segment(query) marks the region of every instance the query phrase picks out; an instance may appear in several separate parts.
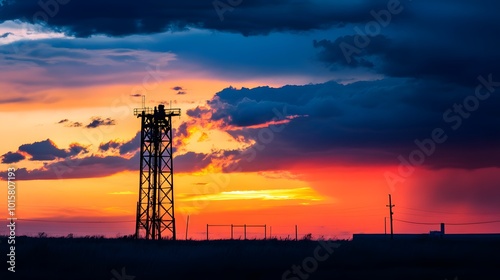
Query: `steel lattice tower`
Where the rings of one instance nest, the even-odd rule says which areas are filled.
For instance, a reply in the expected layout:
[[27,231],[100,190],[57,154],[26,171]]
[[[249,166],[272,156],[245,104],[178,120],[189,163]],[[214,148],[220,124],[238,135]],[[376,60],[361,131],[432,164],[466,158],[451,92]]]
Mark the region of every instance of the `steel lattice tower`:
[[157,109],[145,108],[134,109],[134,115],[141,119],[141,138],[140,161],[139,197],[137,205],[136,228],[135,238],[142,238],[157,240],[171,237],[174,241],[176,238],[174,208],[174,196],[172,134],[172,116],[180,116],[181,110],[177,108],[173,109],[165,109],[164,105],[159,105]]

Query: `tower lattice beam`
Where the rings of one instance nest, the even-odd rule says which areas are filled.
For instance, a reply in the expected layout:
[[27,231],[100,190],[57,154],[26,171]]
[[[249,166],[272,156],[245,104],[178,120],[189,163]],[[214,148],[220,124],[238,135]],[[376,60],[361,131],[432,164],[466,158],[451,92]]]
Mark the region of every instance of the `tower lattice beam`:
[[174,207],[173,153],[172,139],[172,116],[180,116],[181,110],[177,108],[173,109],[165,109],[164,105],[159,105],[158,108],[140,108],[134,110],[134,115],[141,119],[141,145],[140,154],[139,197],[137,205],[136,226],[136,237],[156,240],[168,238],[176,239]]

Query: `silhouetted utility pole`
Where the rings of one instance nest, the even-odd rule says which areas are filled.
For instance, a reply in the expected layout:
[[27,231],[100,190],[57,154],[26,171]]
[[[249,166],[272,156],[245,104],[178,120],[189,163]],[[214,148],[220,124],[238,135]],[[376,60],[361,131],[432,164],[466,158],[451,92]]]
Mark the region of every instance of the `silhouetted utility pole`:
[[393,239],[393,213],[392,208],[396,206],[392,204],[391,194],[389,194],[389,205],[386,205],[386,207],[389,207],[390,213],[390,229],[391,239]]
[[187,216],[186,229],[186,235],[185,239],[188,240],[188,235],[189,221],[189,215]]

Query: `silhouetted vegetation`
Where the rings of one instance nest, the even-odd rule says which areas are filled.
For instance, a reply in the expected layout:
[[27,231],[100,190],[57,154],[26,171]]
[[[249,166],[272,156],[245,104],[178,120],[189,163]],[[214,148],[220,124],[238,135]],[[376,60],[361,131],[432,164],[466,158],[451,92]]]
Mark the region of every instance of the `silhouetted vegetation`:
[[304,236],[302,239],[303,240],[312,240],[312,233],[309,233],[305,235]]
[[[8,274],[0,279],[113,279],[112,270],[121,272],[123,267],[128,275],[135,276],[134,280],[149,279],[287,279],[295,280],[302,279],[295,274],[282,278],[284,272],[291,269],[292,265],[302,265],[305,259],[315,256],[315,249],[321,245],[308,234],[300,241],[255,240],[173,241],[169,240],[157,241],[137,240],[130,236],[108,239],[98,236],[87,236],[83,238],[18,237],[16,243],[17,272]],[[442,280],[446,279],[496,279],[500,274],[497,267],[500,262],[500,241],[482,241],[476,240],[469,242],[445,240],[434,240],[363,242],[342,240],[337,242],[341,245],[325,261],[318,261],[317,269],[308,274],[308,279],[413,279],[417,280],[428,279]],[[7,246],[5,237],[0,237],[1,252],[6,252]],[[8,273],[5,267],[1,275]]]

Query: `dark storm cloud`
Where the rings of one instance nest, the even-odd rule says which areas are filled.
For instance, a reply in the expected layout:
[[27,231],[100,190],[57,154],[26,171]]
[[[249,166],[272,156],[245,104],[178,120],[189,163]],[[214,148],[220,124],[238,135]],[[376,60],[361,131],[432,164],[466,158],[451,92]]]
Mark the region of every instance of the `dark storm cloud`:
[[111,149],[118,149],[121,155],[124,155],[128,153],[132,152],[136,150],[140,147],[140,141],[141,135],[139,131],[131,140],[126,142],[122,142],[114,140],[104,143],[100,144],[99,149],[99,150],[103,151],[107,151]]
[[116,149],[120,147],[121,145],[121,143],[113,141],[108,141],[110,142],[100,144],[99,148],[100,150],[105,152],[110,150],[112,149]]
[[42,141],[29,144],[20,145],[19,150],[27,153],[31,155],[33,160],[53,160],[57,158],[63,158],[67,156],[67,151],[63,149],[60,149],[56,147],[54,142],[49,139]]
[[[193,109],[189,109],[186,114],[191,117],[194,118],[200,118],[202,113],[206,110],[203,108],[197,107]],[[186,123],[184,123],[180,125],[182,126]]]
[[84,125],[80,122],[72,122],[72,123],[67,126],[69,127],[81,127]]
[[5,153],[7,154],[2,155],[2,161],[0,162],[7,164],[17,163],[18,162],[25,159],[25,156],[20,153],[14,152],[16,153],[11,152]]
[[[79,144],[74,143],[67,149],[59,149],[54,142],[49,139],[31,144],[20,145],[19,150],[30,155],[32,160],[38,160],[51,161],[46,163],[42,167],[30,170],[23,168],[18,169],[16,174],[20,180],[70,179],[73,178],[93,178],[109,176],[123,171],[134,170],[138,167],[139,161],[139,153],[128,154],[134,151],[140,146],[139,143],[140,134],[138,133],[129,141],[124,142],[116,141],[112,141],[105,143],[101,143],[99,147],[99,151],[106,151],[113,148],[119,149],[120,155],[114,155],[106,156],[89,154],[87,148]],[[18,156],[10,152],[3,156],[3,159],[14,159]],[[0,177],[6,178],[6,173],[2,172]],[[79,157],[74,156],[79,155]]]
[[15,35],[14,34],[10,32],[6,32],[8,33],[5,33],[1,35],[0,34],[0,38],[6,38],[11,35]]
[[[99,145],[99,151],[107,151],[111,149],[119,149],[120,155],[110,155],[106,156],[102,155],[89,154],[86,148],[78,144],[71,144],[68,149],[59,149],[54,142],[49,139],[31,144],[20,145],[19,150],[30,155],[32,160],[42,160],[51,162],[44,163],[43,167],[33,169],[21,168],[16,171],[16,178],[19,180],[38,180],[61,179],[84,178],[94,178],[103,177],[115,174],[119,172],[136,170],[139,166],[139,157],[140,153],[137,151],[140,146],[140,133],[137,133],[130,141],[110,141]],[[212,161],[212,156],[190,152],[175,156],[175,173],[187,173],[199,171],[209,165]],[[2,156],[2,163],[15,163],[25,159],[24,155],[18,152],[8,152]],[[0,172],[0,178],[7,178],[6,172]],[[81,155],[77,158],[73,156]]]
[[[392,78],[382,80],[341,85],[334,82],[324,84],[275,88],[264,87],[238,90],[231,88],[221,91],[205,106],[188,111],[188,115],[194,117],[209,112],[213,121],[222,121],[225,129],[235,137],[242,136],[246,139],[253,139],[256,143],[246,151],[239,154],[236,160],[245,171],[286,168],[291,165],[310,161],[319,164],[399,164],[398,155],[407,158],[412,151],[419,148],[415,142],[430,138],[434,129],[442,129],[447,137],[444,143],[436,145],[435,151],[422,163],[429,168],[461,168],[472,169],[486,167],[500,167],[500,151],[496,148],[500,139],[500,113],[497,109],[500,105],[500,100],[493,92],[483,102],[477,99],[474,87],[467,87],[450,83],[413,79]],[[288,124],[272,124],[268,129],[248,127],[288,119]],[[483,85],[481,94],[488,95]],[[470,109],[472,105],[478,108]]]
[[379,35],[370,38],[370,43],[368,47],[356,49],[360,51],[350,53],[349,50],[343,49],[344,44],[348,44],[351,46],[355,46],[354,41],[355,36],[349,35],[337,38],[334,42],[327,40],[313,41],[313,46],[320,49],[319,58],[322,61],[330,65],[333,64],[338,64],[349,67],[362,67],[373,68],[374,63],[364,58],[374,54],[378,54],[390,45],[390,41],[386,37]]
[[[316,90],[317,86],[309,85],[304,86],[287,86],[275,89],[267,87],[259,87],[251,90],[246,88],[239,90],[232,88],[225,89],[216,95],[216,98],[209,102],[212,111],[212,120],[224,120],[228,125],[241,126],[248,126],[261,124],[281,118],[283,120],[283,114],[296,115],[311,115],[315,117],[325,118],[339,115],[341,111],[332,101],[328,96],[328,92],[318,92],[320,98],[316,99],[304,93],[310,90]],[[335,83],[329,83],[323,87],[339,88],[344,87]],[[188,111],[188,115],[196,115],[201,108]]]
[[[29,170],[25,168],[16,169],[16,178],[19,180],[40,180],[63,179],[86,178],[97,178],[112,175],[123,171],[136,169],[138,167],[134,163],[138,162],[138,156],[131,159],[115,156],[100,157],[93,155],[80,159],[67,159],[63,161],[50,163],[45,165],[41,168]],[[6,172],[0,172],[0,177],[6,178]]]
[[[351,22],[360,22],[368,20],[370,10],[383,8],[387,5],[387,1],[376,0],[348,1],[325,1],[321,0],[303,1],[279,0],[245,0],[231,8],[230,3],[238,3],[234,1],[201,1],[197,0],[177,1],[172,0],[162,1],[151,0],[137,1],[128,0],[124,1],[112,0],[90,0],[86,1],[58,1],[66,4],[59,4],[54,1],[13,1],[4,6],[0,12],[0,21],[22,19],[47,21],[49,27],[55,30],[59,30],[78,37],[87,37],[97,34],[103,34],[111,36],[122,36],[134,34],[148,34],[169,31],[179,31],[189,27],[195,27],[221,31],[240,33],[245,35],[266,34],[275,31],[305,31],[315,29],[322,29]],[[40,6],[38,2],[55,4],[44,8]],[[214,3],[223,3],[224,9],[219,5],[214,6]]]
[[111,126],[116,124],[115,121],[110,118],[102,119],[104,118],[98,117],[94,117],[91,122],[87,125],[84,127],[89,128],[96,128],[102,126]]
[[64,124],[65,127],[79,127],[83,126],[83,124],[79,122],[73,122],[68,119],[63,119],[56,123],[59,124]]
[[78,144],[71,144],[69,148],[67,156],[72,156],[77,155],[81,153],[86,153],[88,152],[87,148]]
[[0,104],[18,103],[21,103],[33,101],[37,100],[35,98],[21,97],[16,97],[12,98],[0,99]]
[[211,162],[211,157],[208,155],[193,152],[189,152],[175,157],[175,167],[176,173],[178,172],[185,173],[189,173],[199,171],[208,166]]
[[[500,46],[500,40],[492,39],[489,45],[496,45],[496,49],[491,49],[475,46],[449,44],[449,51],[443,50],[441,46],[433,46],[432,42],[426,41],[425,37],[420,40],[422,45],[404,42],[397,38],[390,39],[382,35],[371,38],[371,43],[365,48],[361,48],[347,59],[340,46],[342,43],[354,41],[354,36],[346,36],[338,38],[333,42],[328,40],[314,41],[314,46],[320,49],[319,59],[331,67],[340,66],[354,68],[365,68],[372,69],[379,73],[394,77],[409,77],[430,78],[467,85],[471,85],[480,73],[491,73],[496,74],[500,73],[500,55],[497,50]],[[467,42],[478,41],[472,37],[464,40]]]
[[[446,82],[452,82],[464,85],[472,86],[478,75],[491,73],[498,76],[500,72],[500,40],[497,35],[500,31],[500,23],[497,19],[497,14],[491,11],[500,9],[500,3],[496,1],[472,2],[463,0],[459,1],[451,1],[447,0],[437,3],[433,1],[403,2],[404,8],[400,13],[391,15],[388,21],[386,15],[379,17],[372,16],[371,24],[367,23],[357,24],[352,27],[349,35],[332,38],[318,39],[312,43],[319,50],[317,58],[335,70],[346,68],[363,68],[392,77],[408,77],[437,79]],[[372,27],[377,25],[378,29]]]
[[[131,158],[127,158],[119,156],[100,156],[92,155],[81,158],[67,158],[64,160],[49,163],[40,168],[29,170],[26,168],[20,168],[16,170],[16,179],[21,180],[40,180],[63,179],[86,178],[96,178],[109,176],[120,172],[137,170],[139,163],[139,152],[136,152]],[[206,167],[211,161],[210,156],[190,152],[186,154],[177,156],[175,158],[176,165],[175,170],[176,173],[188,173],[198,171]],[[7,172],[0,172],[0,178],[7,178]]]
[[119,147],[120,153],[120,154],[124,154],[132,152],[136,150],[140,147],[141,135],[139,131],[135,136],[134,138],[133,138],[129,141],[124,143]]
[[178,93],[175,94],[179,95],[183,95],[187,94],[187,92],[183,87],[179,86],[174,86],[176,87],[170,88]]
[[77,155],[81,153],[88,153],[87,148],[78,144],[71,144],[68,149],[59,149],[52,140],[48,139],[41,141],[30,144],[24,144],[19,147],[19,151],[25,152],[31,156],[30,160],[37,161],[49,161],[57,159],[69,157]]
[[[97,128],[101,126],[105,126],[116,125],[116,121],[110,118],[94,117],[92,117],[90,123],[85,126],[85,128]],[[81,127],[84,125],[80,122],[73,122],[67,119],[63,119],[56,123],[60,124],[64,124],[64,126],[69,127]]]

